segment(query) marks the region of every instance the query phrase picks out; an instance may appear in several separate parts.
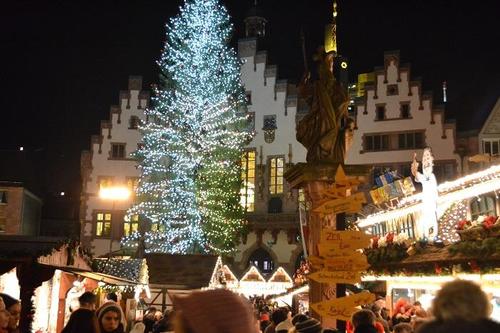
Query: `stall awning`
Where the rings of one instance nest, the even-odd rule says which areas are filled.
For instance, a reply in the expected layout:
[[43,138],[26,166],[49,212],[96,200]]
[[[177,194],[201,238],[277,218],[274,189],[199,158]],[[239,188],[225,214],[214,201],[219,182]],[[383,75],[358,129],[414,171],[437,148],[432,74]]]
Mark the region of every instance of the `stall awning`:
[[75,274],[84,277],[92,279],[99,282],[103,282],[110,285],[121,286],[132,286],[139,285],[140,282],[127,279],[111,275],[90,271],[85,270],[67,266],[58,266],[44,265],[42,266],[47,266],[69,273]]

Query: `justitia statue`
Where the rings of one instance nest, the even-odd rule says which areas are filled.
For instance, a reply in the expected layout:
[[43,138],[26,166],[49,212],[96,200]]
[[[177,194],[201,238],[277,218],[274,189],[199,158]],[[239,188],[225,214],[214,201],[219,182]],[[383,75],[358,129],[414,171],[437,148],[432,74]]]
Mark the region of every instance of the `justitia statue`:
[[324,47],[320,47],[314,58],[317,63],[318,73],[318,78],[312,83],[307,72],[299,86],[299,93],[306,101],[309,107],[309,112],[297,125],[297,131],[296,138],[307,148],[307,162],[326,161],[340,163],[344,163],[346,150],[346,141],[349,141],[349,135],[352,135],[352,120],[347,118],[347,111],[349,100],[345,90],[335,79],[333,72],[333,62],[334,58],[333,53],[325,53]]

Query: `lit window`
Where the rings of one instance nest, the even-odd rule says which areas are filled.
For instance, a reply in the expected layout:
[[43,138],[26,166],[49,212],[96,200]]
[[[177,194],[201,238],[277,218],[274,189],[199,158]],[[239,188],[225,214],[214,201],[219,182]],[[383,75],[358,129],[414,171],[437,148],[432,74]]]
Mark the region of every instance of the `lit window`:
[[111,148],[111,157],[114,158],[118,159],[119,158],[125,158],[125,144],[123,144],[113,143]]
[[111,234],[111,227],[112,215],[113,214],[109,213],[100,212],[96,214],[96,236],[103,237],[109,237]]
[[99,189],[108,188],[113,186],[113,177],[99,177]]
[[137,177],[128,177],[127,180],[127,187],[131,193],[135,194],[138,186],[139,178]]
[[270,175],[269,190],[270,194],[278,194],[283,193],[283,186],[284,158],[282,157],[275,157],[270,159]]
[[151,226],[151,231],[154,232],[160,232],[165,231],[165,226],[159,223],[152,223]]
[[249,212],[253,212],[255,208],[255,151],[247,151],[242,154],[241,162],[242,170],[241,168],[242,175],[241,173],[243,183],[240,192],[240,202],[245,211]]
[[123,235],[126,236],[128,236],[138,231],[139,220],[139,216],[137,215],[133,215],[129,218],[125,217],[124,224]]

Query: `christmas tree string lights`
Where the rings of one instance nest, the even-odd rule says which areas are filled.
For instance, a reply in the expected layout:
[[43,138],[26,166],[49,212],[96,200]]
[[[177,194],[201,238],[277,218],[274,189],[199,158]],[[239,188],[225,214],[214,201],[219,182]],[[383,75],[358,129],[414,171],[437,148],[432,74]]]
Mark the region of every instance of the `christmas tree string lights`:
[[143,143],[135,155],[140,162],[141,176],[136,193],[137,203],[129,210],[128,215],[139,215],[141,219],[149,221],[153,227],[150,231],[137,232],[123,239],[122,243],[127,246],[134,245],[138,240],[144,242],[145,250],[149,252],[180,253],[229,253],[235,249],[238,232],[242,224],[243,211],[239,203],[239,191],[241,186],[239,161],[242,149],[250,134],[246,130],[245,94],[240,79],[240,63],[235,52],[228,45],[232,29],[226,9],[215,0],[186,0],[178,15],[171,19],[167,27],[167,40],[159,62],[161,85],[156,89],[151,108],[146,111],[148,121],[140,126],[143,137]]

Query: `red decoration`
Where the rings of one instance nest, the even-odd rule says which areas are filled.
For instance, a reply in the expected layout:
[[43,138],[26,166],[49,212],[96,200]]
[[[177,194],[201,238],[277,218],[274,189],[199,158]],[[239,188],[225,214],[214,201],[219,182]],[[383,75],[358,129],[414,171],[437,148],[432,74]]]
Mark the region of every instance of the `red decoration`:
[[378,248],[378,242],[379,238],[377,237],[373,237],[372,240],[372,248],[374,249]]
[[472,272],[478,273],[480,272],[480,268],[475,260],[473,260],[469,262],[469,264],[471,268],[474,271]]
[[435,272],[437,275],[441,275],[442,271],[442,268],[436,263],[435,265],[434,263],[434,268]]
[[386,237],[386,241],[388,245],[393,243],[394,235],[394,233],[388,233]]

